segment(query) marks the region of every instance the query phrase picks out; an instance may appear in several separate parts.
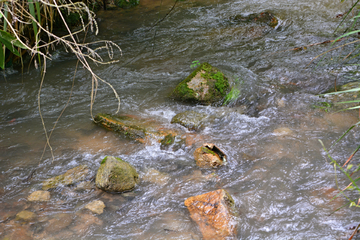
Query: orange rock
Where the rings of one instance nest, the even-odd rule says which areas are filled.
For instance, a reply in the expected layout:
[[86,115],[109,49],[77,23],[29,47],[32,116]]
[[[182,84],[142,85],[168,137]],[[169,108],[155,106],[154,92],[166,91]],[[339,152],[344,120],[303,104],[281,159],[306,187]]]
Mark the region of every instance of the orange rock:
[[216,168],[224,164],[226,164],[227,158],[225,154],[216,146],[213,144],[205,143],[207,144],[204,144],[200,147],[195,150],[194,155],[194,156],[196,163],[199,167],[208,168],[213,167],[211,168]]
[[191,197],[185,200],[185,205],[188,209],[191,215],[191,217],[198,225],[203,236],[205,240],[209,239],[214,240],[226,239],[230,237],[235,237],[237,228],[235,219],[237,214],[236,215],[236,211],[234,201],[230,195],[223,189],[218,190],[200,195]]

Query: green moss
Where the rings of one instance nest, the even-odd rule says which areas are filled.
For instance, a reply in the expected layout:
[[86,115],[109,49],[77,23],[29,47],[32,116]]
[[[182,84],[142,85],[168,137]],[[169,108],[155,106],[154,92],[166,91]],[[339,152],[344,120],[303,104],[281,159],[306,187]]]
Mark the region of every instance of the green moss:
[[[184,80],[176,87],[171,96],[172,98],[184,101],[191,102],[198,102],[204,104],[209,104],[221,101],[221,99],[225,96],[229,86],[228,80],[221,71],[216,68],[205,62],[203,63],[197,68]],[[202,82],[204,88],[200,87],[194,90],[189,88],[188,83],[201,71],[201,77],[206,81]],[[205,96],[202,94],[205,88],[205,85],[207,85],[206,89],[209,89]]]
[[104,164],[106,162],[107,158],[106,156],[101,162],[100,164]]
[[215,156],[217,155],[215,152],[210,149],[206,147],[202,147],[201,149],[203,152],[211,154]]
[[212,78],[216,80],[215,85],[216,89],[220,92],[222,96],[225,96],[226,91],[228,87],[228,84],[226,80],[225,82],[224,75],[220,72],[218,72],[214,74],[213,73]]

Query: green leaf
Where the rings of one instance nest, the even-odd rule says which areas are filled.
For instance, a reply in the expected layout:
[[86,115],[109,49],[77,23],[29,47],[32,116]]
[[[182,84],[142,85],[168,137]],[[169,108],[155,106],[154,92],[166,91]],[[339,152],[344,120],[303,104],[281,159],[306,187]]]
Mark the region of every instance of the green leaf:
[[337,104],[341,104],[352,103],[356,103],[360,102],[360,98],[359,100],[354,100],[341,102],[334,103]]
[[1,37],[0,36],[0,40],[6,47],[8,49],[14,54],[15,54],[15,55],[20,57],[20,54],[9,41],[6,40]]
[[318,96],[330,95],[334,95],[343,93],[352,92],[360,91],[360,88],[355,88],[351,89],[342,91],[333,92],[329,93],[321,94]]
[[353,166],[354,165],[350,164],[347,166],[347,170],[351,169]]
[[346,134],[356,126],[360,124],[360,122],[357,123],[352,126],[346,131],[345,132],[334,144],[329,148],[331,148],[337,143],[344,137],[345,137]]
[[3,70],[5,67],[5,55],[3,49],[3,44],[0,44],[0,66]]
[[15,46],[23,49],[28,49],[28,47],[24,45],[13,36],[9,33],[5,31],[1,30],[0,31],[0,38],[5,40]]

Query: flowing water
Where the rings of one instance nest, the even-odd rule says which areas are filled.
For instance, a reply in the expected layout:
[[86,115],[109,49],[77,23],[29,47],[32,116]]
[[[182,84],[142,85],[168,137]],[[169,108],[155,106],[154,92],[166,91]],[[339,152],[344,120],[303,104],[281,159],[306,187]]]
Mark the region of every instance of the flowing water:
[[[108,38],[121,46],[123,56],[116,55],[120,62],[110,65],[92,65],[94,72],[110,83],[121,97],[121,113],[135,115],[159,121],[163,126],[171,127],[170,121],[175,114],[187,110],[193,110],[211,115],[212,119],[195,139],[197,146],[209,141],[216,144],[228,155],[228,165],[214,170],[198,169],[193,158],[194,146],[176,150],[161,150],[159,144],[143,145],[118,136],[95,125],[91,120],[90,109],[91,76],[81,67],[75,72],[76,58],[62,49],[54,53],[54,60],[49,62],[41,96],[41,108],[47,130],[51,129],[67,101],[75,74],[74,91],[68,106],[51,136],[54,160],[48,148],[40,162],[45,143],[45,135],[38,111],[37,95],[40,81],[39,70],[31,69],[22,73],[15,69],[1,79],[0,144],[0,238],[37,239],[201,239],[201,234],[196,224],[191,219],[183,201],[188,197],[223,188],[231,194],[240,212],[237,239],[342,239],[352,233],[347,226],[360,221],[358,210],[346,207],[334,213],[335,209],[346,203],[346,199],[341,197],[330,201],[337,192],[334,170],[323,151],[319,138],[328,148],[352,124],[357,122],[357,112],[328,113],[312,105],[325,100],[316,95],[331,88],[336,80],[339,85],[351,81],[350,77],[356,77],[356,67],[333,64],[340,54],[346,54],[347,49],[329,54],[318,67],[314,64],[307,66],[314,57],[330,48],[330,44],[321,44],[297,51],[291,49],[334,39],[333,32],[341,20],[335,16],[346,11],[350,5],[336,0],[313,1],[279,0],[262,0],[240,1],[218,0],[205,1],[195,0],[178,2],[171,14],[155,27],[152,26],[167,13],[175,2],[170,0],[144,1],[135,9],[98,12],[99,36],[89,35],[89,42]],[[151,168],[167,175],[160,184],[153,181],[141,181],[133,192],[120,194],[105,193],[92,187],[79,191],[74,186],[51,189],[51,200],[44,203],[29,203],[26,199],[31,192],[41,189],[43,180],[63,173],[67,170],[86,163],[94,176],[102,159],[108,155],[117,156],[132,164],[143,178]],[[241,87],[241,95],[237,101],[226,107],[192,105],[173,101],[167,97],[178,83],[191,73],[190,64],[194,61],[207,62],[220,69]],[[240,14],[258,13],[270,10],[279,20],[279,25],[273,29],[250,23],[245,24],[232,21],[231,17]],[[108,85],[100,83],[93,112],[115,113],[118,102]],[[342,164],[359,143],[359,134],[354,130],[331,151],[333,157]],[[102,200],[106,206],[102,215],[91,215],[82,209],[91,200]],[[36,218],[27,223],[16,222],[15,215],[25,209],[35,212]],[[339,188],[343,188],[350,182],[338,171]],[[36,171],[29,183],[24,181],[35,167]]]

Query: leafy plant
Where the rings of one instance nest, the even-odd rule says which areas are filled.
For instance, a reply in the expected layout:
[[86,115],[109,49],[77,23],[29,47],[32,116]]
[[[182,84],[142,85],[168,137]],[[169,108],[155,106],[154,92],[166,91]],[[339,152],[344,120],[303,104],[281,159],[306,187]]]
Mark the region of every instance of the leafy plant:
[[241,92],[238,88],[234,86],[235,87],[232,87],[230,92],[226,95],[225,100],[223,105],[225,105],[229,104],[229,103],[234,101],[240,96],[240,92]]
[[[46,138],[46,144],[50,149],[54,160],[54,158],[50,142],[51,132],[49,135],[42,117],[41,104],[41,92],[44,81],[46,70],[46,59],[52,60],[48,49],[60,44],[64,46],[66,51],[70,51],[78,58],[78,62],[91,74],[91,78],[90,83],[92,87],[90,95],[90,113],[93,118],[92,107],[94,103],[97,89],[99,82],[105,83],[112,89],[118,102],[117,113],[120,108],[120,98],[113,86],[96,74],[95,74],[90,65],[90,61],[99,64],[109,64],[119,61],[113,59],[116,48],[121,53],[120,47],[116,44],[110,41],[101,41],[86,43],[78,41],[78,34],[82,32],[86,33],[90,30],[96,34],[98,33],[98,26],[95,19],[95,15],[83,1],[87,2],[88,0],[79,1],[63,0],[54,0],[50,1],[38,0],[17,1],[7,0],[0,1],[0,2],[0,16],[2,21],[0,23],[0,40],[0,67],[4,69],[6,52],[21,58],[21,52],[18,50],[25,49],[33,57],[38,55],[38,60],[34,60],[35,67],[42,63],[41,69],[42,73],[38,95],[38,104],[39,112]],[[67,15],[73,13],[78,14],[80,18],[80,28],[76,30],[72,30],[67,23],[66,19]],[[65,35],[58,35],[53,32],[53,23],[56,16],[63,24],[66,31]],[[105,60],[98,51],[107,50],[109,60]],[[57,121],[56,121],[53,128],[55,128]],[[82,17],[86,15],[86,19]]]
[[329,112],[331,107],[332,107],[332,104],[327,102],[319,102],[315,104],[314,103],[313,107],[316,108],[324,110],[325,112]]

